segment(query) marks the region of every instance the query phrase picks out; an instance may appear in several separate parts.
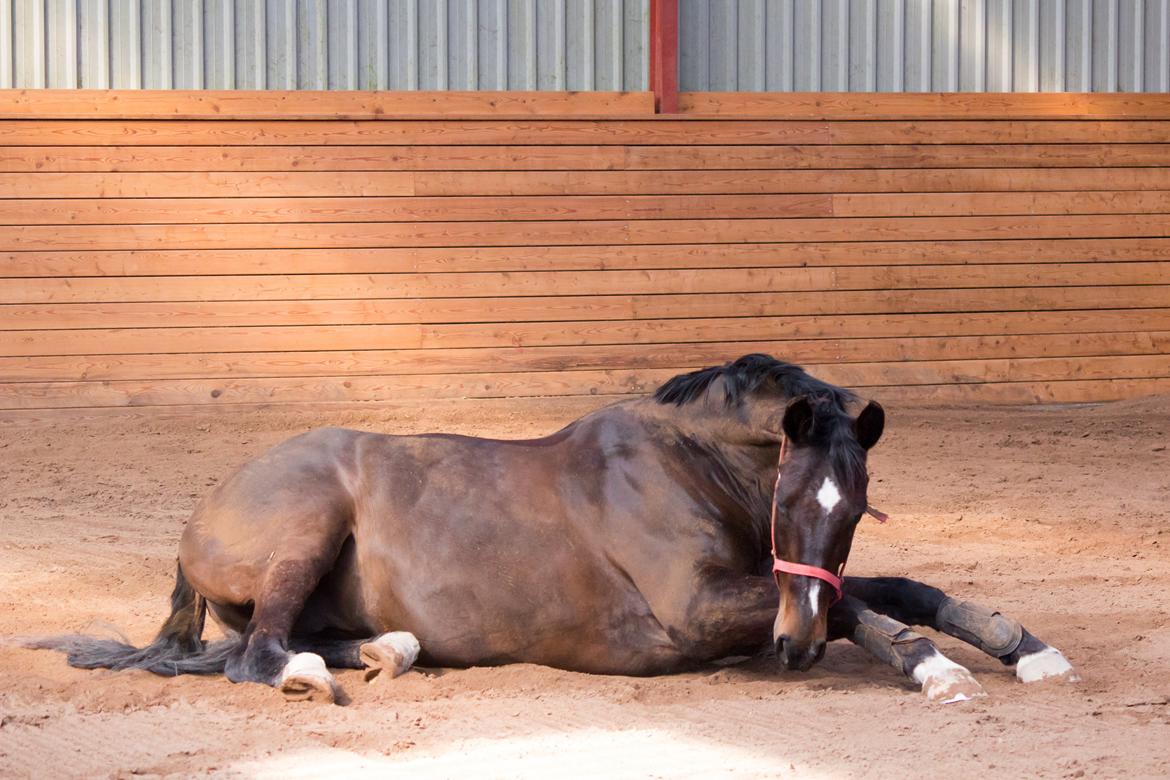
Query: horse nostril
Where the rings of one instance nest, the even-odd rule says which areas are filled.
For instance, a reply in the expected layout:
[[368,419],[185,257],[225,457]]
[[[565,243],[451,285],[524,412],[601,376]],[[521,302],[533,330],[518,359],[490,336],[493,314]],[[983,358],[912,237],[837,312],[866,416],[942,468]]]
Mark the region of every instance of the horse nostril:
[[827,644],[825,640],[819,640],[814,646],[814,654],[812,663],[817,663],[822,659],[825,653]]
[[788,664],[788,648],[789,636],[783,634],[775,638],[774,647],[775,651],[781,664],[787,666]]

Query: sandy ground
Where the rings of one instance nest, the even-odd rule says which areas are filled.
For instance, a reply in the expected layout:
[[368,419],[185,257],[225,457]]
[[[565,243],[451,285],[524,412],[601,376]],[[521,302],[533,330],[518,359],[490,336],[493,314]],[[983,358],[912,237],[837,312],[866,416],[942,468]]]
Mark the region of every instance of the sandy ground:
[[[997,662],[950,638],[938,640],[945,652],[977,673],[990,698],[958,705],[932,705],[902,677],[847,643],[833,643],[822,663],[807,674],[782,673],[770,658],[654,680],[591,676],[532,666],[414,671],[399,679],[366,684],[355,670],[337,675],[353,701],[347,706],[288,704],[272,689],[211,678],[164,679],[138,672],[88,672],[70,669],[57,654],[0,647],[0,777],[111,777],[216,774],[275,778],[370,774],[412,776],[803,777],[1168,776],[1170,767],[1170,396],[1096,407],[889,409],[888,433],[871,459],[871,501],[895,517],[887,526],[864,522],[849,566],[854,574],[905,574],[1010,612],[1036,634],[1063,649],[1085,677],[1081,684],[1022,685]],[[165,616],[177,539],[196,499],[240,461],[291,435],[327,423],[390,432],[447,430],[511,438],[545,433],[601,404],[601,398],[284,410],[122,411],[0,415],[0,635],[122,630],[136,642],[148,641]]]

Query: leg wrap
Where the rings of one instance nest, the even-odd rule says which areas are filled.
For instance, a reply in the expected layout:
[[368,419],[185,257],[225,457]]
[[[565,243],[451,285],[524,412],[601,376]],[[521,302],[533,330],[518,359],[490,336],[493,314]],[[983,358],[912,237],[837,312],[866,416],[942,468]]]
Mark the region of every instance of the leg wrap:
[[1023,638],[1023,628],[1019,623],[999,613],[971,602],[963,602],[947,597],[939,607],[936,616],[936,625],[938,629],[978,647],[986,653],[999,658],[1010,655],[1020,644]]
[[896,649],[898,645],[906,645],[926,638],[903,624],[879,613],[868,612],[864,620],[858,623],[854,630],[854,641],[874,655],[889,664],[899,668],[904,667],[906,658]]

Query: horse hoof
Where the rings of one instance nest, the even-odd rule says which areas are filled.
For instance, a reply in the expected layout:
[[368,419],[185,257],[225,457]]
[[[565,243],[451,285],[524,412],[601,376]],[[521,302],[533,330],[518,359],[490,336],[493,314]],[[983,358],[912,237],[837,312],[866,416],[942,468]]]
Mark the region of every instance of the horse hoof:
[[387,633],[361,645],[359,650],[360,658],[366,668],[365,678],[368,683],[385,671],[390,678],[395,678],[410,669],[418,657],[421,648],[417,638],[409,632],[398,631]]
[[1016,676],[1019,681],[1025,683],[1032,683],[1044,680],[1052,680],[1073,683],[1078,682],[1082,679],[1060,651],[1052,647],[1047,647],[1040,651],[1021,657],[1016,666]]
[[968,670],[937,653],[916,666],[912,678],[921,683],[923,692],[929,701],[944,704],[949,704],[981,698],[987,695],[982,686]]
[[313,653],[297,653],[291,657],[283,669],[278,686],[285,698],[290,701],[313,701],[327,703],[335,703],[337,695],[334,679],[328,670],[321,656]]

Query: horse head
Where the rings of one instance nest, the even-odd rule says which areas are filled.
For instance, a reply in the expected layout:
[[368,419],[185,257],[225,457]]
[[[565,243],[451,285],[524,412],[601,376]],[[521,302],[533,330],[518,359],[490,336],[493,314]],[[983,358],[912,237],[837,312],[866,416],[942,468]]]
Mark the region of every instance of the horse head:
[[773,639],[779,660],[789,669],[806,670],[823,656],[827,635],[827,615],[830,606],[841,598],[841,578],[851,547],[855,528],[868,506],[867,451],[876,444],[884,429],[884,410],[871,400],[855,418],[847,413],[835,397],[824,393],[791,398],[778,416],[782,442],[779,469],[772,501],[771,531],[775,577],[780,595],[779,607],[773,630]]
[[[674,377],[657,390],[655,400],[687,411],[692,426],[750,456],[735,460],[741,483],[757,486],[740,492],[758,495],[749,512],[757,529],[769,518],[760,515],[770,506],[773,570],[781,598],[772,634],[779,658],[789,669],[806,670],[822,656],[827,638],[827,610],[840,596],[840,576],[851,547],[854,529],[867,507],[867,452],[880,439],[884,426],[884,412],[877,402],[869,402],[856,417],[848,411],[861,405],[852,392],[812,377],[800,367],[760,354],[751,354],[722,365]],[[774,489],[769,476],[776,475]],[[777,474],[777,445],[780,463]]]

